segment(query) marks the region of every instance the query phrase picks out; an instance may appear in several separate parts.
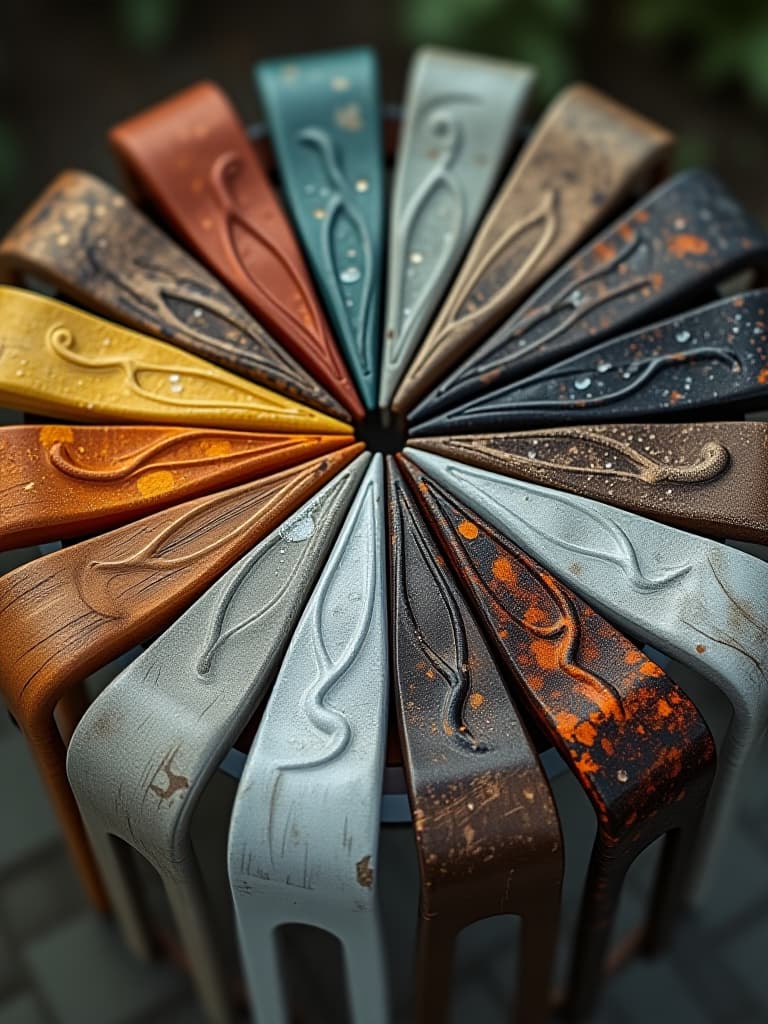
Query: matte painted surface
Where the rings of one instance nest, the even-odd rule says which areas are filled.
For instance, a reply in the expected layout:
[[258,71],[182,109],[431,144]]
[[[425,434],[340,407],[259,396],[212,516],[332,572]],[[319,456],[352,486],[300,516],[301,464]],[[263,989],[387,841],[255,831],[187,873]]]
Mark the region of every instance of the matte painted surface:
[[379,403],[385,408],[424,335],[486,207],[512,149],[536,79],[535,67],[442,48],[420,47],[409,65],[393,179],[389,216],[388,266]]
[[0,404],[56,418],[96,421],[138,421],[265,431],[351,434],[352,427],[231,373],[171,345],[94,316],[40,294],[11,287],[0,287],[0,320],[3,332],[0,350]]
[[244,770],[233,811],[229,842],[229,870],[245,972],[254,1017],[272,1024],[287,1024],[289,1016],[281,979],[274,929],[285,923],[306,923],[336,934],[343,947],[351,1019],[358,1024],[387,1024],[388,991],[376,905],[377,857],[389,690],[384,491],[381,455],[371,463],[333,549],[293,636]]
[[368,408],[377,406],[384,261],[385,204],[384,164],[378,62],[375,52],[363,47],[268,60],[255,65],[254,76],[268,123],[281,182],[298,234],[358,390]]
[[[213,1021],[233,1019],[226,964],[221,962],[205,900],[204,887],[190,833],[191,820],[207,782],[265,696],[315,580],[320,571],[370,458],[362,454],[219,579],[96,699],[74,732],[67,756],[68,776],[91,836],[96,837],[95,851],[108,881],[116,854],[109,836],[116,835],[150,860],[162,876],[203,1005]],[[134,947],[151,948],[136,912],[127,878],[122,879],[125,889],[109,892],[125,935]]]
[[232,104],[215,84],[201,81],[111,129],[110,144],[131,180],[150,200],[181,238],[313,375],[328,390],[358,418],[364,411],[328,326],[297,241],[284,210]]

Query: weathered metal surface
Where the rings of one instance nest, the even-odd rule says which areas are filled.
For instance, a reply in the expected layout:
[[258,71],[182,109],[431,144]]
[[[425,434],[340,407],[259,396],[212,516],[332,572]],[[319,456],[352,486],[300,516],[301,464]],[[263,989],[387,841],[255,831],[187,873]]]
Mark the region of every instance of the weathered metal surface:
[[395,161],[389,219],[388,265],[379,404],[386,408],[459,265],[462,256],[487,205],[513,145],[537,75],[533,66],[434,47],[421,47],[410,61],[403,104],[402,125]]
[[160,338],[337,418],[348,419],[348,413],[256,322],[215,277],[142,214],[126,197],[103,181],[85,172],[66,171],[55,179],[0,243],[0,277],[11,281],[28,275],[53,285],[58,293],[89,309],[138,330]]
[[516,692],[565,760],[596,809],[597,830],[573,952],[568,1008],[570,1017],[587,1019],[596,1001],[600,976],[626,870],[651,841],[665,835],[665,848],[658,874],[655,904],[646,927],[654,943],[666,935],[682,902],[681,889],[715,769],[715,747],[711,734],[693,703],[657,665],[558,579],[422,471],[401,457],[400,464],[409,472],[420,501],[438,533],[449,560],[459,574],[501,660],[514,677]]
[[351,445],[341,451],[240,487],[188,502],[26,564],[0,578],[0,635],[16,637],[16,643],[0,645],[0,687],[11,711],[25,733],[87,891],[98,907],[107,904],[66,776],[64,747],[52,715],[59,700],[91,673],[165,627],[212,584],[216,578],[355,457],[363,446]]
[[732,411],[765,405],[768,389],[768,289],[759,289],[709,304],[680,316],[599,344],[530,376],[473,399],[413,428],[414,435],[453,433],[543,425],[577,424],[616,420],[641,420],[645,417],[688,414],[703,409]]
[[393,672],[404,767],[409,790],[421,876],[420,912],[416,986],[416,1021],[441,1024],[449,1019],[454,950],[458,933],[469,924],[497,914],[518,914],[523,920],[516,1019],[532,1024],[548,1020],[549,979],[557,940],[563,851],[557,812],[545,775],[479,627],[392,458],[388,461]]
[[240,484],[345,447],[353,440],[342,435],[261,434],[173,427],[118,426],[96,427],[49,424],[0,427],[0,551],[102,532],[185,500]]
[[407,453],[424,471],[458,496],[623,629],[714,683],[732,704],[734,713],[720,747],[717,776],[694,864],[684,886],[694,901],[702,901],[722,837],[727,834],[730,812],[750,749],[762,736],[768,723],[768,567],[763,561],[741,551],[587,499],[506,478],[409,448]]
[[370,466],[315,589],[294,632],[243,773],[234,806],[229,841],[229,869],[245,971],[254,1016],[271,1024],[287,1024],[289,1019],[278,960],[275,929],[286,923],[305,923],[335,934],[343,948],[351,1020],[361,1024],[387,1024],[388,992],[376,906],[379,821],[386,737],[389,685],[383,476],[381,455]]
[[352,433],[351,426],[244,379],[171,345],[102,319],[55,300],[33,292],[0,285],[0,320],[3,329],[0,350],[0,404],[49,417],[90,421],[135,421],[299,433]]
[[184,90],[111,129],[110,142],[129,177],[198,257],[220,278],[323,386],[359,418],[364,410],[330,332],[295,235],[276,194],[238,116],[225,94],[215,85],[204,81]]
[[716,177],[700,169],[682,172],[654,190],[589,243],[544,282],[531,298],[426,397],[412,415],[412,420],[431,419],[445,409],[537,371],[548,364],[683,308],[709,298],[715,285],[748,268],[764,272],[768,259],[768,236]]
[[768,422],[733,422],[617,424],[534,430],[511,433],[413,439],[413,446],[489,470],[592,498],[686,529],[716,536],[768,544]]
[[382,121],[376,52],[364,47],[268,60],[255,65],[254,76],[268,123],[282,188],[320,292],[361,397],[370,409],[377,405],[384,259],[385,193]]
[[[149,859],[162,877],[203,1005],[212,1021],[230,1021],[233,1017],[227,979],[230,972],[220,960],[208,911],[199,864],[191,840],[190,823],[205,786],[267,692],[311,588],[327,556],[370,457],[362,454],[227,572],[100,695],[86,713],[72,737],[67,759],[68,775],[106,881],[115,876],[112,836],[117,836]],[[142,952],[150,943],[134,910],[127,878],[119,887],[107,886],[127,941]]]
[[396,392],[392,403],[395,410],[406,413],[475,343],[485,338],[556,265],[610,216],[667,161],[672,140],[668,132],[592,88],[579,84],[564,89],[548,108],[523,149],[481,225],[443,305]]

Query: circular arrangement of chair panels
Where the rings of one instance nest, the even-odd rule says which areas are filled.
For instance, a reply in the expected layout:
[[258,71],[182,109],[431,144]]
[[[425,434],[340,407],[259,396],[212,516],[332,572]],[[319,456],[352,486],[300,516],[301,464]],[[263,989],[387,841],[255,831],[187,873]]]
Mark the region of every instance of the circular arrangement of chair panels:
[[[254,71],[269,133],[250,136],[220,88],[201,82],[114,127],[109,141],[143,210],[109,184],[78,170],[59,175],[0,245],[0,403],[30,415],[0,432],[0,543],[5,548],[67,542],[0,578],[0,684],[9,709],[28,739],[92,903],[113,911],[128,942],[141,954],[152,942],[125,864],[128,843],[160,872],[197,989],[211,1022],[233,1019],[229,979],[211,929],[189,822],[205,786],[238,739],[247,753],[229,829],[229,877],[251,1010],[260,1022],[288,1021],[276,936],[286,922],[320,926],[342,942],[352,1019],[369,1024],[388,1020],[388,989],[376,902],[381,791],[386,760],[403,765],[419,857],[421,896],[414,1006],[418,1021],[446,1020],[455,938],[467,924],[500,913],[523,918],[516,1020],[545,1020],[565,858],[558,814],[538,753],[554,746],[585,791],[598,821],[576,936],[565,1010],[586,1020],[594,1003],[625,873],[645,846],[665,837],[645,946],[659,948],[683,906],[702,898],[746,757],[768,719],[768,567],[727,539],[764,543],[768,532],[768,427],[756,417],[768,393],[767,236],[716,177],[697,169],[665,177],[674,140],[665,130],[586,85],[566,87],[524,132],[536,72],[528,66],[429,48],[413,56],[400,118],[383,117],[374,55],[364,48],[264,62]],[[655,650],[721,689],[734,711],[719,750],[694,702],[666,673]],[[359,424],[378,419],[386,432],[407,431],[407,447],[386,460],[354,439]],[[84,677],[142,643],[143,649],[90,704]]]

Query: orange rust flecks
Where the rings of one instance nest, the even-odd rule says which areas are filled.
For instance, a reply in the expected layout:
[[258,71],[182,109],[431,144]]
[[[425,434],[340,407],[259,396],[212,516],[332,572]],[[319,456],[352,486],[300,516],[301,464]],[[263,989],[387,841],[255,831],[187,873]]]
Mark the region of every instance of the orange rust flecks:
[[482,693],[474,692],[469,696],[469,704],[473,709],[477,709],[481,707],[484,703],[485,699]]
[[650,677],[660,678],[664,676],[664,672],[662,668],[653,662],[646,660],[639,667],[640,673],[646,676],[652,676]]
[[501,582],[510,587],[514,586],[517,581],[517,575],[509,559],[501,557],[494,561],[492,569],[494,577]]
[[759,372],[757,378],[758,383],[762,385],[768,383],[768,367],[763,367]]
[[674,236],[668,243],[668,249],[673,256],[680,258],[691,255],[705,255],[709,250],[709,244],[706,239],[696,235],[682,233]]
[[616,247],[612,244],[605,241],[600,241],[594,247],[594,254],[599,260],[607,262],[612,261],[616,256]]
[[468,520],[464,520],[458,525],[458,530],[465,539],[473,540],[477,537],[478,529],[475,524]]
[[698,644],[697,643],[696,648],[697,653],[701,654],[705,652],[707,647],[703,644]]

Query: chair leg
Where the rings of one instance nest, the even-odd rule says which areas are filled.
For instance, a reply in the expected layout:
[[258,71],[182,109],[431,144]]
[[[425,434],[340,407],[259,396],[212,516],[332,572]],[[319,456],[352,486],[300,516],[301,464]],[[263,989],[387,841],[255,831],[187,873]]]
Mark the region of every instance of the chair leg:
[[452,984],[457,932],[453,922],[444,922],[439,914],[431,917],[420,917],[418,930],[415,989],[415,1021],[419,1024],[444,1024],[449,1018],[452,995]]
[[191,851],[183,863],[183,870],[177,863],[174,876],[163,875],[163,881],[187,959],[194,985],[211,1024],[234,1024],[235,1016],[232,997],[227,981],[227,973],[215,941],[202,878],[196,859]]
[[91,846],[106,887],[118,927],[125,943],[137,958],[147,961],[153,958],[156,952],[148,917],[136,878],[130,852],[120,841],[91,823],[86,822],[87,831]]
[[338,933],[344,949],[346,976],[346,985],[351,1013],[350,1018],[353,1024],[390,1024],[389,988],[386,957],[378,913],[373,912],[357,915],[343,932]]
[[574,943],[568,989],[563,1015],[570,1021],[588,1021],[598,997],[603,968],[626,874],[637,852],[635,847],[618,849],[608,847],[598,840],[593,849],[586,880]]
[[[240,900],[236,905],[236,914],[238,941],[248,992],[252,1019],[261,1024],[291,1024],[285,989],[276,929],[284,922],[276,920],[267,920],[257,907],[247,906],[251,901]],[[260,902],[257,896],[252,902]]]
[[535,913],[528,913],[522,918],[521,945],[519,961],[517,1006],[514,1020],[519,1024],[544,1024],[549,1019],[550,1007],[550,985],[558,938],[560,911],[560,897],[559,890],[550,907],[543,900]]
[[643,951],[648,954],[656,954],[666,946],[685,906],[685,883],[690,873],[692,853],[700,841],[700,834],[703,826],[700,821],[695,821],[667,833],[657,872],[646,929],[643,938]]

